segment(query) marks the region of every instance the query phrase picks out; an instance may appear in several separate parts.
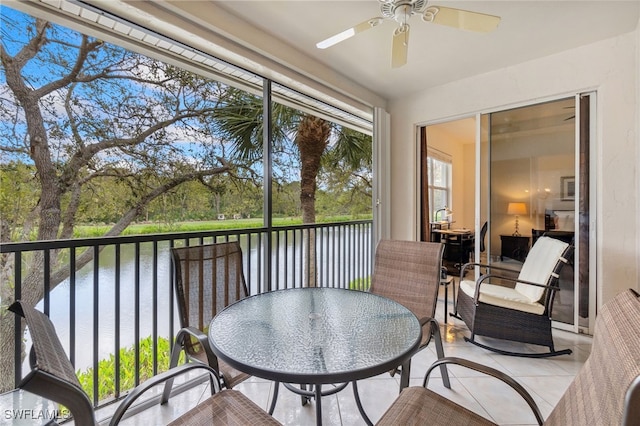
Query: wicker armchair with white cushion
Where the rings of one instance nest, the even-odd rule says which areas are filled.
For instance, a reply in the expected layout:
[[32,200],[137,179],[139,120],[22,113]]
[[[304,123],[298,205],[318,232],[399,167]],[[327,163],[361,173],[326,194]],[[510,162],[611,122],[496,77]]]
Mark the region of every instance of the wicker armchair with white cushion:
[[[570,349],[555,351],[551,328],[551,315],[555,293],[559,290],[558,281],[560,269],[568,262],[574,248],[565,242],[544,236],[538,239],[528,254],[517,277],[513,276],[513,271],[499,267],[474,263],[466,264],[462,269],[455,316],[463,320],[471,332],[471,336],[464,339],[476,345],[501,354],[529,357],[545,357],[570,354]],[[549,351],[541,352],[527,350],[520,352],[503,350],[477,341],[476,336],[482,336],[548,347]],[[485,272],[475,281],[464,279],[465,270],[479,266]]]

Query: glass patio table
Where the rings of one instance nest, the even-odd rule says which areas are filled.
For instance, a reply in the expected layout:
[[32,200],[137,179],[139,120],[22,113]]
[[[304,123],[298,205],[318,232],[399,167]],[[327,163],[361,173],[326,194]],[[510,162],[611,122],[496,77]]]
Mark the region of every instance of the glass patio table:
[[[211,345],[215,354],[230,365],[252,375],[284,384],[287,388],[308,398],[314,397],[316,406],[316,423],[320,426],[322,417],[321,397],[343,390],[351,381],[359,411],[367,423],[371,424],[362,407],[355,381],[381,374],[402,365],[401,388],[408,386],[410,359],[421,342],[421,326],[413,313],[395,301],[366,292],[334,288],[298,288],[274,291],[248,297],[229,306],[212,319],[208,332]],[[322,385],[341,383],[341,385],[322,392]],[[276,387],[270,410],[275,408],[278,387]],[[306,385],[312,385],[312,390],[306,390]]]

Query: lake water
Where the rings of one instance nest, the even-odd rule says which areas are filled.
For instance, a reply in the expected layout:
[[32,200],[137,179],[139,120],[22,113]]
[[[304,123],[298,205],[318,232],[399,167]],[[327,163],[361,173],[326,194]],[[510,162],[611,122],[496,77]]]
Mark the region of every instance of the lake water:
[[[132,346],[135,341],[136,315],[139,319],[138,331],[141,339],[154,334],[154,317],[157,325],[157,334],[168,338],[178,330],[177,309],[174,305],[174,322],[172,331],[170,321],[170,303],[172,293],[170,249],[168,243],[158,243],[157,274],[154,274],[153,247],[151,243],[140,244],[139,271],[136,270],[136,255],[134,244],[122,245],[120,257],[120,290],[116,291],[116,267],[114,247],[106,247],[100,254],[99,267],[95,281],[93,263],[88,264],[76,273],[75,296],[75,364],[77,369],[84,370],[92,365],[94,349],[94,298],[97,297],[97,338],[99,359],[104,359],[116,351],[116,316],[119,311],[120,331],[120,348]],[[362,229],[351,229],[323,233],[317,243],[319,264],[317,273],[322,282],[333,281],[348,281],[356,277],[368,276],[371,267],[370,226]],[[277,283],[272,284],[280,288],[293,286],[302,276],[300,248],[302,244],[299,237],[294,246],[293,238],[281,239],[272,257],[277,265]],[[68,348],[70,340],[70,323],[71,285],[67,279],[54,288],[50,297],[50,317],[63,344]],[[250,295],[264,290],[265,281],[259,268],[264,264],[263,250],[255,239],[251,241],[251,249],[245,237],[241,242],[246,263],[245,272]],[[358,241],[357,246],[349,248],[353,241]],[[37,309],[44,309],[41,301]],[[358,258],[346,257],[345,253]],[[24,371],[29,371],[27,362]],[[136,276],[140,284],[136,287]],[[117,302],[121,306],[116,310]]]

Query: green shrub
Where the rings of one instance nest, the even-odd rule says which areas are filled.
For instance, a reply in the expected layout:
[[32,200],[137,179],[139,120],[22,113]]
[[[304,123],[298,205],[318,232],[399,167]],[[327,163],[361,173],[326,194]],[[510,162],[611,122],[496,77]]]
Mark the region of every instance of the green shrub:
[[361,278],[357,278],[349,282],[349,284],[348,288],[352,290],[355,290],[368,291],[370,287],[370,276],[366,276],[368,277]]
[[[115,380],[116,374],[115,355],[110,353],[109,358],[100,360],[98,364],[98,402],[116,396]],[[120,392],[126,391],[134,388],[136,368],[135,363],[135,344],[130,347],[119,349],[120,363]],[[153,376],[153,340],[150,336],[139,341],[139,381],[143,382]],[[157,349],[157,373],[168,370],[170,359],[170,344],[168,339],[158,336]],[[78,370],[77,374],[80,384],[92,401],[93,398],[94,371],[91,367],[82,372]],[[183,362],[184,354],[179,362]]]

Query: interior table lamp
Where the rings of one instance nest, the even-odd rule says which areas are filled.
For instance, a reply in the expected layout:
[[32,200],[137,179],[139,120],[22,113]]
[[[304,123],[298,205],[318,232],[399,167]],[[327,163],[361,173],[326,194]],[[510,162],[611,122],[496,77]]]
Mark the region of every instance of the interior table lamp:
[[520,236],[519,230],[518,215],[525,215],[527,212],[526,204],[523,202],[509,202],[508,205],[507,214],[511,215],[515,215],[515,231],[511,236]]
[[[444,210],[444,215],[445,219],[451,218],[450,217],[452,213],[452,212],[446,205],[444,208],[438,209],[435,213],[435,217],[436,223],[438,220],[438,213],[443,212]],[[440,220],[442,221],[442,215]]]

